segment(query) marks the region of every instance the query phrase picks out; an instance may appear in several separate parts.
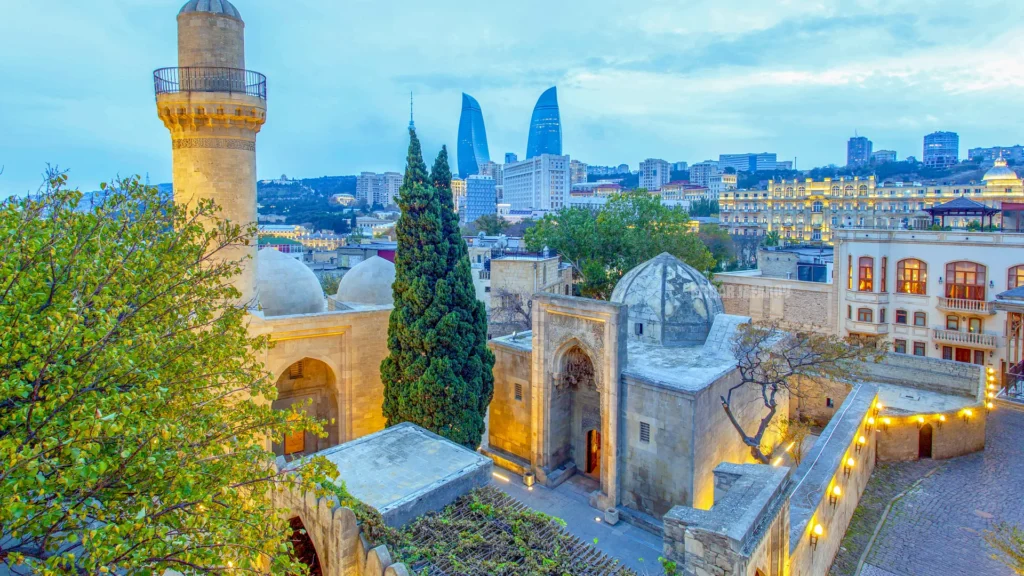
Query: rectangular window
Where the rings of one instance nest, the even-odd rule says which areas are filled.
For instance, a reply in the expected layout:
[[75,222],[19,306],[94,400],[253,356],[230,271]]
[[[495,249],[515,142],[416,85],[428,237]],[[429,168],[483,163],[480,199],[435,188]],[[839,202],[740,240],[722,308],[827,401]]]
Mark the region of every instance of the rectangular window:
[[924,342],[914,342],[913,347],[913,354],[916,356],[926,356],[926,350]]
[[858,308],[858,322],[873,322],[873,313],[871,309],[867,308]]
[[873,291],[873,259],[870,257],[860,257],[858,263],[858,290],[869,292]]
[[650,424],[646,422],[640,422],[640,441],[643,443],[650,443]]
[[922,327],[926,326],[927,322],[926,321],[926,313],[918,311],[914,313],[914,325]]
[[942,358],[946,360],[953,360],[953,348],[949,346],[943,346],[942,351]]
[[521,401],[523,397],[523,388],[521,383],[515,383],[514,388],[514,392],[515,400]]
[[896,312],[895,323],[898,324],[904,324],[904,325],[908,323],[908,314],[906,310],[897,310]]
[[848,255],[848,279],[847,277],[848,290],[853,290],[853,274],[852,255]]
[[907,354],[907,341],[903,339],[896,339],[894,343],[894,350],[896,353]]
[[887,292],[887,257],[882,257],[881,261],[880,276],[880,292]]
[[955,315],[947,315],[946,320],[946,329],[948,330],[959,331],[959,317]]
[[300,361],[296,362],[289,367],[289,379],[298,379],[303,377],[303,363],[300,359]]

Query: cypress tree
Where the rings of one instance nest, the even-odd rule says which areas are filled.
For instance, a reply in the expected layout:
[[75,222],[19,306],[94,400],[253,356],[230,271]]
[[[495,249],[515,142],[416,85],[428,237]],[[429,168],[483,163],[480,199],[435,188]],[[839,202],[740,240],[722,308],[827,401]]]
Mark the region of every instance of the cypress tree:
[[[484,428],[483,419],[493,391],[493,356],[486,347],[486,320],[482,304],[475,300],[467,250],[458,234],[457,216],[453,217],[446,149],[439,158],[432,177],[428,177],[415,131],[410,129],[410,142],[405,175],[398,202],[402,212],[397,225],[396,278],[393,286],[394,302],[388,329],[389,356],[381,363],[381,375],[385,386],[383,410],[388,426],[403,422],[412,422],[470,448],[478,447]],[[432,185],[436,176],[446,186],[440,190]],[[454,242],[450,230],[453,225],[458,242]]]

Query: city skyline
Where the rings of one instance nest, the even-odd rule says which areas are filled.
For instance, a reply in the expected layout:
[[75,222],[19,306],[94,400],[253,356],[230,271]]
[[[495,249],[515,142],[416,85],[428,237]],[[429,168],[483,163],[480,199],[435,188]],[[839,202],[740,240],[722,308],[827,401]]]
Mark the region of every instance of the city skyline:
[[[510,151],[526,157],[527,119],[540,91],[558,85],[566,154],[594,165],[636,163],[648,157],[695,162],[725,153],[771,149],[800,168],[844,162],[846,141],[856,130],[882,148],[921,158],[921,137],[938,129],[959,132],[961,157],[970,147],[1014,145],[1020,137],[1024,107],[1012,88],[1024,87],[1024,78],[1010,56],[1020,47],[1020,4],[997,0],[978,10],[947,1],[923,16],[918,3],[788,5],[775,10],[741,2],[715,8],[709,2],[679,9],[659,5],[629,11],[621,3],[599,2],[587,10],[607,17],[581,28],[568,25],[580,5],[551,6],[526,2],[521,10],[496,18],[492,8],[442,3],[430,12],[398,5],[392,16],[403,35],[383,40],[364,22],[383,16],[377,6],[358,4],[342,8],[303,1],[285,5],[248,0],[237,3],[252,35],[246,66],[267,74],[272,118],[260,135],[260,176],[379,173],[402,166],[409,90],[416,92],[417,125],[425,148],[456,147],[460,93],[472,93],[482,104],[492,151],[500,157]],[[47,161],[71,170],[71,183],[89,191],[118,174],[149,173],[153,182],[170,181],[170,161],[153,110],[151,73],[156,63],[172,66],[174,23],[158,15],[180,8],[181,0],[127,1],[80,4],[59,1],[46,7],[16,2],[0,27],[0,47],[22,56],[0,63],[0,72],[14,89],[0,94],[6,132],[0,140],[0,196],[36,190]],[[17,22],[47,20],[53,41],[40,44]],[[459,14],[459,33],[437,38],[435,31],[450,24]],[[538,11],[555,11],[536,26],[521,25]],[[1007,25],[992,31],[993,16]],[[610,42],[625,34],[636,42]]]

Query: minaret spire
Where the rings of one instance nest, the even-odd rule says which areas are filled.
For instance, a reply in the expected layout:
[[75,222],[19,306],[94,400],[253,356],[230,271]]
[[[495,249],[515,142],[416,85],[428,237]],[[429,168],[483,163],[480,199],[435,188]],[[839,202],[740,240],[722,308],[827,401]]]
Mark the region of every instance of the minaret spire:
[[409,130],[415,130],[415,126],[413,118],[413,93],[414,92],[410,91],[410,115]]

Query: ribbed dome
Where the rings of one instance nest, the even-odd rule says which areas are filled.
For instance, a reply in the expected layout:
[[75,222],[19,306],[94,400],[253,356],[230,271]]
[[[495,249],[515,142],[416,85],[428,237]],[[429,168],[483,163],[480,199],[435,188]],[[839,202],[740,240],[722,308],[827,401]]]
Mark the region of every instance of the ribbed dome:
[[984,181],[1007,180],[1018,180],[1019,178],[1016,172],[1008,167],[1006,160],[999,158],[995,160],[993,168],[992,168],[986,172],[982,179]]
[[190,0],[180,9],[179,14],[188,13],[198,13],[196,12],[217,14],[227,16],[241,20],[241,16],[238,10],[227,0]]
[[392,285],[396,277],[395,266],[392,262],[378,256],[374,256],[356,265],[343,276],[339,284],[335,298],[338,302],[368,305],[393,305]]
[[628,272],[616,285],[610,300],[628,305],[629,337],[664,346],[683,346],[704,344],[716,315],[722,313],[724,309],[720,295],[708,279],[694,268],[667,253],[663,253]]
[[257,253],[256,264],[257,287],[259,303],[265,317],[325,312],[326,304],[322,288],[315,274],[305,265],[296,259],[272,248],[264,248]]

